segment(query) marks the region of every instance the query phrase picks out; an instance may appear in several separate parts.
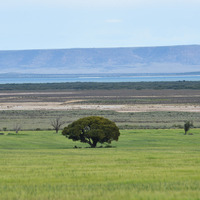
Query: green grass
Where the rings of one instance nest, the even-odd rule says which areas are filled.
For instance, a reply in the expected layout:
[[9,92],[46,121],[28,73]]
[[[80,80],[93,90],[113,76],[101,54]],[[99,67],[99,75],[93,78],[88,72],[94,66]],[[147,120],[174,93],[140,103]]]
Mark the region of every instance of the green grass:
[[[119,200],[124,199],[141,200],[145,199],[154,200],[160,199],[164,200],[171,199],[184,200],[188,199],[195,200],[200,199],[200,129],[191,129],[192,135],[184,135],[184,131],[179,129],[173,130],[122,130],[119,142],[112,143],[113,148],[85,148],[87,145],[78,142],[74,143],[60,134],[56,134],[52,131],[40,131],[36,132],[26,131],[11,135],[0,135],[0,199],[5,200],[62,200],[71,199],[75,200],[84,199],[90,200],[97,199]],[[74,144],[83,148],[73,149]]]

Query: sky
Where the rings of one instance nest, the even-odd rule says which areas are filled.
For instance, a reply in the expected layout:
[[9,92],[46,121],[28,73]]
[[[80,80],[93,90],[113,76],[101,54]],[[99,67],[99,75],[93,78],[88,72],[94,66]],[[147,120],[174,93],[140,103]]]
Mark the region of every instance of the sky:
[[200,0],[0,0],[0,50],[46,49],[89,48],[126,47],[163,46],[177,45],[200,44]]

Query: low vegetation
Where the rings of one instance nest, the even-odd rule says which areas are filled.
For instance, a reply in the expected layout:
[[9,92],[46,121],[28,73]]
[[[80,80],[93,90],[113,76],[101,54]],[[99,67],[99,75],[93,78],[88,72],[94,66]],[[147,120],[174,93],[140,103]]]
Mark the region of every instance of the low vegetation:
[[51,121],[56,119],[59,116],[63,116],[61,120],[66,122],[66,126],[74,121],[84,117],[91,116],[99,116],[107,118],[115,122],[117,126],[121,129],[155,129],[160,128],[164,129],[169,128],[183,128],[184,122],[191,119],[194,123],[194,127],[196,128],[200,127],[200,113],[196,112],[142,112],[134,113],[128,112],[124,113],[120,112],[100,110],[82,110],[60,111],[43,110],[25,111],[21,111],[15,110],[17,111],[0,111],[1,120],[0,121],[0,131],[7,130],[14,130],[15,124],[21,124],[23,130],[43,130],[54,129],[51,125]]
[[53,134],[54,131],[21,131],[17,134],[10,134],[0,135],[0,195],[1,199],[10,200],[18,199],[23,200],[36,200],[40,199],[45,200],[63,200],[70,199],[77,200],[96,199],[101,200],[106,199],[110,200],[114,199],[119,200],[123,199],[130,200],[143,200],[147,199],[152,200],[166,200],[170,199],[183,200],[189,199],[198,200],[200,195],[200,135],[200,129],[192,129],[194,135],[190,135],[183,136],[183,129],[169,130],[122,130],[119,141],[112,143],[113,148],[102,148],[88,149],[85,143],[75,142],[76,145],[83,148],[74,149],[74,142],[64,139],[60,133]]
[[37,83],[31,84],[33,83],[19,84],[1,84],[0,91],[5,91],[5,90],[9,91],[24,90],[22,91],[31,90],[35,91],[38,90],[89,90],[98,90],[96,89],[102,90],[123,89],[137,89],[135,90],[150,89],[162,90],[165,89],[174,89],[178,90],[183,89],[190,89],[199,90],[200,88],[200,81],[177,81],[173,82],[173,81],[166,82],[162,81],[162,82],[117,82],[112,83],[106,82],[107,83],[91,82],[78,82],[56,83]]

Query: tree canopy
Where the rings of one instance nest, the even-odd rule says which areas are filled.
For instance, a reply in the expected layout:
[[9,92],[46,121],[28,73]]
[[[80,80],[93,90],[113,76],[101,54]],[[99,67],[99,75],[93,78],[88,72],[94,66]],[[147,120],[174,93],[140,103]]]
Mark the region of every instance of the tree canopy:
[[91,147],[95,148],[98,142],[102,144],[104,143],[108,143],[110,144],[113,140],[118,141],[118,139],[120,135],[119,129],[114,122],[111,121],[105,118],[96,116],[92,116],[88,117],[85,117],[73,122],[63,129],[62,134],[68,138],[68,139],[72,139],[74,141],[79,141],[84,143],[88,143]]

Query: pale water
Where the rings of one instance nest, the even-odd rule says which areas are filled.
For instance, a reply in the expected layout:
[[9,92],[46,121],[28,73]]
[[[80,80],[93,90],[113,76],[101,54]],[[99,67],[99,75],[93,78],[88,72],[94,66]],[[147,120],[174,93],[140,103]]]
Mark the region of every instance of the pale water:
[[102,76],[98,76],[76,75],[64,75],[60,76],[54,75],[56,76],[50,75],[52,76],[45,75],[44,77],[42,76],[31,77],[23,76],[17,77],[19,76],[13,77],[0,77],[0,84],[13,83],[52,83],[73,82],[144,82],[165,81],[200,81],[200,75],[181,75],[183,76],[178,75],[174,75],[170,76],[171,75],[163,76],[127,76],[105,76],[107,75]]

